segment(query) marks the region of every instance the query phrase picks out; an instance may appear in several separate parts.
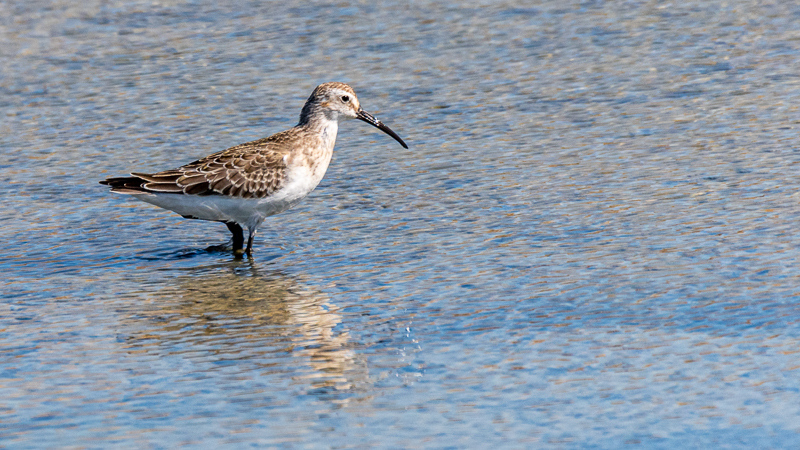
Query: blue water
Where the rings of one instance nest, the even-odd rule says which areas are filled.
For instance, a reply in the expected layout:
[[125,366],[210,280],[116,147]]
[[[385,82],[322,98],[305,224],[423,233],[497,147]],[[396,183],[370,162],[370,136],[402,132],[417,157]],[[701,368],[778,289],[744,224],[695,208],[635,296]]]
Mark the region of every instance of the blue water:
[[[0,446],[12,448],[75,447],[171,448],[184,446],[499,448],[788,448],[800,445],[800,252],[795,235],[800,220],[797,133],[800,98],[800,8],[792,4],[592,2],[441,4],[437,2],[347,4],[247,2],[45,2],[28,0],[0,4],[0,145],[3,200],[0,221]],[[319,188],[298,207],[264,222],[251,261],[204,249],[229,239],[224,225],[189,220],[129,198],[113,195],[96,182],[106,177],[171,168],[233,145],[294,126],[305,98],[322,81],[351,83],[365,108],[393,128],[412,148],[406,151],[387,136],[360,122],[342,123],[332,165]]]

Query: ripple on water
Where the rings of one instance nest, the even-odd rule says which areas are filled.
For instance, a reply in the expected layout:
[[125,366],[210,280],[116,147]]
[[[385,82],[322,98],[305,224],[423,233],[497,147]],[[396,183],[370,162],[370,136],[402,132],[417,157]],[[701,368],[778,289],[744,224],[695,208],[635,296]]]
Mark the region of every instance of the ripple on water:
[[[11,1],[2,40],[0,149],[6,184],[0,216],[0,375],[0,437],[13,446],[96,445],[284,445],[324,443],[333,446],[474,446],[474,441],[515,447],[640,445],[650,447],[790,447],[797,442],[798,309],[796,224],[800,218],[796,177],[796,5],[733,1],[723,5],[612,2],[530,6],[491,2],[471,6],[418,1],[413,8],[382,2],[352,6],[250,4],[245,12],[226,4],[49,4]],[[329,174],[305,203],[266,222],[260,232],[253,261],[206,249],[229,239],[223,225],[187,220],[108,192],[97,179],[173,166],[291,126],[313,85],[336,79],[354,85],[365,108],[380,117],[412,146],[408,152],[362,124],[344,123]]]

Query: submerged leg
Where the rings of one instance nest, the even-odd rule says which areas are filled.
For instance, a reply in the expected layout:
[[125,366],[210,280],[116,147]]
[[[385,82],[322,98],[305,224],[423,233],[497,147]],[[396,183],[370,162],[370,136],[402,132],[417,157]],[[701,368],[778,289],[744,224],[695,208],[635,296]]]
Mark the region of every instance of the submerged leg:
[[229,230],[233,235],[233,249],[234,253],[241,252],[242,248],[243,248],[244,238],[243,230],[241,226],[234,222],[225,222],[225,223]]

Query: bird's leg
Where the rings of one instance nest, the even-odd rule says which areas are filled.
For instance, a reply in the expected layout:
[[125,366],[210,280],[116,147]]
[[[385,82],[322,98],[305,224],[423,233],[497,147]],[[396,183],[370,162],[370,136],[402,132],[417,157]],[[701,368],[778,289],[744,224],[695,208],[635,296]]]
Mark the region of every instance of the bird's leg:
[[248,256],[252,256],[252,246],[254,237],[256,233],[256,228],[251,228],[253,229],[249,229],[249,234],[247,246],[245,252]]
[[234,253],[241,253],[243,248],[244,237],[243,230],[241,226],[234,222],[225,222],[225,223],[229,230],[233,235],[232,240]]

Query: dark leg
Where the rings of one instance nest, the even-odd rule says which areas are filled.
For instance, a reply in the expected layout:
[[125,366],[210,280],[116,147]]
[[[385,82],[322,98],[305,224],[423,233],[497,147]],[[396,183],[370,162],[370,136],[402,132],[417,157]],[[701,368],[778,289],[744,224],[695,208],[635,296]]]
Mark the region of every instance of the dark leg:
[[233,235],[233,252],[241,252],[243,247],[244,239],[243,230],[240,225],[234,222],[225,222],[225,223],[229,230]]
[[255,229],[249,231],[249,234],[247,246],[245,252],[248,256],[252,256],[252,249],[253,239],[255,235]]

